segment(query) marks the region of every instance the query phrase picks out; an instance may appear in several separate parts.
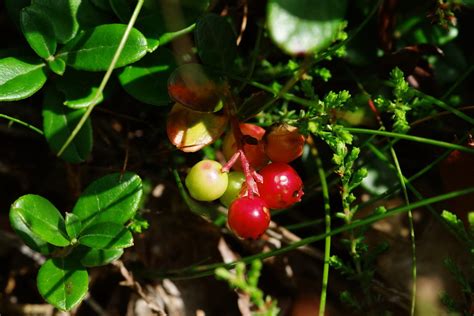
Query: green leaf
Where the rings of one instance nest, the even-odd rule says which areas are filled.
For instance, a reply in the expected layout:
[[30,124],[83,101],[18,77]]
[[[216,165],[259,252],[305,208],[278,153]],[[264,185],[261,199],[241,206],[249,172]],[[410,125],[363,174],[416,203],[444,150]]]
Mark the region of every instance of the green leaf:
[[66,213],[66,217],[65,221],[66,231],[68,235],[71,239],[76,239],[79,235],[81,231],[82,225],[80,218],[74,214],[70,213]]
[[347,0],[332,1],[334,0],[321,0],[317,1],[307,0],[269,0],[267,10],[267,23],[271,37],[276,44],[286,52],[293,55],[297,55],[320,51],[328,47],[336,39],[341,27],[347,4]]
[[234,60],[237,54],[236,37],[230,24],[225,18],[215,14],[207,14],[201,18],[200,18],[196,26],[195,35],[196,44],[199,56],[204,64],[218,68],[218,69],[227,70],[231,69],[234,63]]
[[21,57],[9,57],[0,59],[0,101],[13,101],[27,98],[39,90],[43,86],[47,79],[45,69],[45,64],[36,59]]
[[125,67],[119,71],[118,77],[120,82],[123,87],[131,96],[144,103],[160,106],[167,105],[170,101],[167,88],[168,79],[172,72],[176,67],[174,55],[166,49],[160,49],[160,50],[147,56],[138,62]]
[[[74,69],[68,69],[68,72],[61,78],[54,81],[56,88],[65,95],[64,105],[74,109],[84,108],[88,106],[93,102],[103,76],[103,74],[82,71],[78,71]],[[101,102],[104,98],[104,95],[110,90],[110,85],[107,85],[105,89],[99,98],[97,104]]]
[[123,225],[134,216],[139,204],[142,193],[142,183],[140,178],[137,174],[127,172],[123,174],[116,173],[105,176],[95,181],[86,188],[80,197],[73,209],[73,213],[82,219],[82,225],[84,229],[90,225],[105,222],[112,222]]
[[69,245],[70,243],[66,236],[65,225],[63,217],[53,204],[41,196],[29,194],[21,197],[13,203],[10,209],[10,219],[13,226],[21,226],[16,222],[20,221],[39,238],[55,246],[64,247]]
[[153,1],[145,2],[144,8],[148,6],[147,10],[142,10],[144,11],[137,21],[136,26],[147,38],[149,50],[154,51],[159,45],[163,45],[170,41],[174,36],[174,32],[179,32],[190,27],[202,13],[206,11],[209,6],[209,0],[164,0],[157,3]]
[[59,43],[65,43],[72,39],[77,33],[79,29],[79,24],[77,20],[77,14],[79,9],[82,4],[83,0],[34,0],[28,8],[28,9],[32,9],[36,12],[41,14],[41,19],[46,18],[49,23],[55,38]]
[[70,310],[83,300],[88,291],[88,274],[86,269],[78,264],[77,262],[66,257],[67,258],[57,258],[49,259],[43,264],[38,273],[37,281],[37,285],[39,292],[46,301],[61,310]]
[[53,59],[51,60],[47,60],[47,62],[49,69],[58,75],[62,76],[64,73],[66,69],[66,65],[64,61],[60,59]]
[[10,212],[9,216],[10,218],[10,222],[11,226],[17,235],[23,240],[26,245],[35,251],[39,252],[45,255],[47,255],[54,251],[55,247],[48,243],[42,239],[30,229],[19,212]]
[[70,256],[76,258],[83,266],[88,267],[93,267],[106,265],[116,260],[121,257],[123,253],[123,249],[93,249],[89,247],[78,245]]
[[[56,56],[62,59],[69,65],[78,70],[95,71],[105,71],[109,66],[116,51],[127,26],[123,24],[106,24],[85,31],[80,33],[62,49]],[[122,52],[116,64],[116,68],[122,67],[129,64],[137,61],[143,57],[147,51],[147,43],[145,38],[137,29],[132,29]]]
[[82,231],[79,239],[79,243],[86,246],[90,247],[94,249],[117,249],[129,247],[133,245],[133,237],[131,233],[127,228],[120,224],[117,224],[113,222],[102,222],[97,224],[91,225]]
[[[45,93],[42,112],[43,116],[43,126],[44,134],[49,145],[53,152],[57,153],[70,135],[72,131],[84,114],[85,109],[80,109],[76,110],[68,108],[63,105],[64,99],[59,92],[49,87]],[[72,163],[79,163],[87,159],[92,149],[93,140],[92,135],[92,126],[89,118],[86,122],[72,142],[62,154],[60,158]]]
[[23,34],[31,47],[40,57],[47,59],[56,53],[57,44],[54,32],[48,12],[41,10],[34,6],[24,8],[21,12],[21,16],[20,20]]

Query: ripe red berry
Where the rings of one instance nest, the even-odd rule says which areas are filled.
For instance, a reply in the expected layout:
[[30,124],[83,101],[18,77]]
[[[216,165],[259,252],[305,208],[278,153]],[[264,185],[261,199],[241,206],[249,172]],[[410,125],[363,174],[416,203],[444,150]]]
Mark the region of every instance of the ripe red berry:
[[[253,124],[243,123],[239,124],[242,134],[250,136],[259,142],[256,144],[249,144],[247,143],[243,144],[243,150],[249,162],[250,166],[256,169],[260,169],[268,163],[268,158],[265,153],[263,144],[261,141],[265,133],[265,129],[259,126]],[[223,143],[223,152],[226,159],[228,161],[237,150],[237,146],[232,130],[226,134]],[[238,161],[233,165],[233,169],[237,171],[242,171],[242,166],[240,161]]]
[[259,171],[259,173],[263,178],[263,183],[258,183],[258,188],[260,196],[271,209],[280,209],[289,207],[295,203],[300,201],[303,194],[303,182],[295,170],[287,164],[283,163],[271,163]]
[[270,221],[270,211],[262,198],[256,196],[252,197],[245,196],[236,199],[229,207],[228,218],[228,224],[232,231],[239,237],[247,239],[257,239],[265,232],[269,225]]
[[271,129],[266,133],[264,138],[265,142],[265,152],[272,162],[279,162],[288,163],[296,159],[302,155],[305,142],[305,137],[299,133],[298,128],[296,127],[285,124],[279,124],[271,127]]

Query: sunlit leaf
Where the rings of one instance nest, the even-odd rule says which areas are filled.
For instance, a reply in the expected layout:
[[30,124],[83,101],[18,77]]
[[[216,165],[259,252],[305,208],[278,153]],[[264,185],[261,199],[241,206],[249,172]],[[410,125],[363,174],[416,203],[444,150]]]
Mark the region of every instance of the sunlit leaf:
[[347,0],[321,0],[317,1],[307,0],[269,0],[267,10],[267,22],[271,37],[276,44],[286,52],[293,55],[306,54],[312,52],[319,51],[329,46],[336,39],[346,10]]
[[197,112],[189,109],[178,103],[176,103],[169,114],[167,121],[167,133],[171,143],[184,152],[195,152],[208,145],[218,139],[226,128],[228,120],[227,116],[210,113]]

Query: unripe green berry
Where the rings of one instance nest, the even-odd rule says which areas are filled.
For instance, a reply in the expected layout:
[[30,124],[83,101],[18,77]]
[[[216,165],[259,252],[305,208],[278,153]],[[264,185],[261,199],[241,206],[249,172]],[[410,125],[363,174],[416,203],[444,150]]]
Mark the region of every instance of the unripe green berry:
[[186,187],[193,198],[199,201],[212,201],[221,197],[224,193],[227,187],[228,181],[228,174],[221,171],[222,167],[220,163],[212,160],[202,160],[193,166],[189,172],[185,180]]
[[238,197],[242,188],[242,186],[245,181],[245,175],[241,172],[230,172],[228,176],[228,184],[225,192],[220,199],[220,202],[227,207]]

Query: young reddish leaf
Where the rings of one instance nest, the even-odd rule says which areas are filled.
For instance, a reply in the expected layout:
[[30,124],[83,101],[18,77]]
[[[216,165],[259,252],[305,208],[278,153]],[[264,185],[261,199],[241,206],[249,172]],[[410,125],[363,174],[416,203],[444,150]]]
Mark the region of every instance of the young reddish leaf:
[[184,152],[195,152],[212,143],[219,138],[225,129],[228,121],[228,117],[224,115],[220,115],[211,113],[205,113],[191,110],[179,103],[176,103],[169,114],[167,121],[167,133],[171,143]]
[[171,98],[182,105],[195,111],[206,112],[215,112],[221,109],[223,105],[223,97],[225,93],[226,86],[221,79],[207,71],[204,67],[198,64],[184,64],[175,70],[171,75],[168,82],[168,92]]

